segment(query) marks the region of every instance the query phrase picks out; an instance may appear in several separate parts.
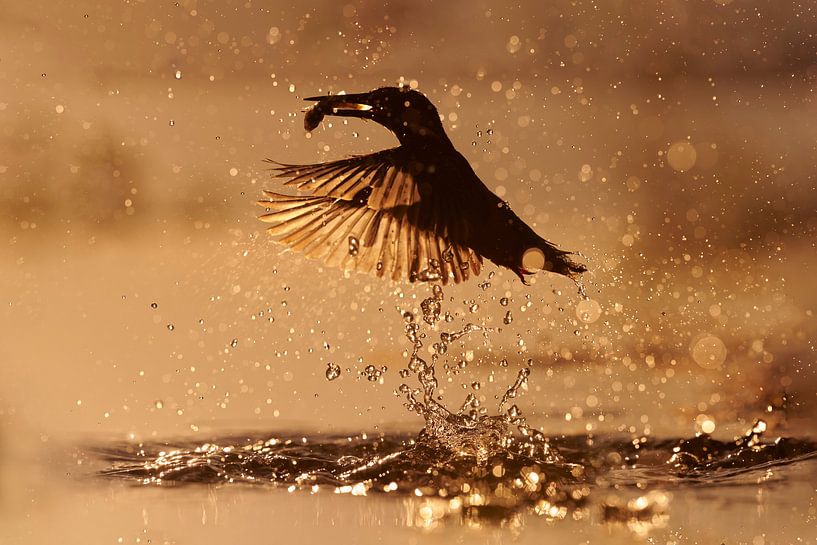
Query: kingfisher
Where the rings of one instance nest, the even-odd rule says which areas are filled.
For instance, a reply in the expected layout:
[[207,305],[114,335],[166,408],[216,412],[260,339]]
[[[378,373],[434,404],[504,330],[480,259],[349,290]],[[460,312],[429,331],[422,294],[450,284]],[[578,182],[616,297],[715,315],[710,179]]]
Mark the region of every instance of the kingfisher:
[[298,196],[265,191],[266,198],[257,203],[267,210],[259,219],[270,224],[268,230],[275,240],[308,257],[321,260],[329,266],[368,273],[398,281],[432,281],[461,283],[480,274],[484,259],[515,272],[526,286],[531,276],[543,270],[576,279],[587,268],[571,259],[573,253],[561,249],[543,238],[514,213],[508,204],[487,188],[447,136],[435,106],[423,93],[407,87],[382,87],[366,93],[319,96],[304,99],[315,103],[305,112],[304,127],[308,132],[316,128],[326,116],[354,117],[371,120],[389,129],[399,140],[399,147],[322,163],[298,165],[270,161],[274,176],[287,179],[284,185],[296,187]]

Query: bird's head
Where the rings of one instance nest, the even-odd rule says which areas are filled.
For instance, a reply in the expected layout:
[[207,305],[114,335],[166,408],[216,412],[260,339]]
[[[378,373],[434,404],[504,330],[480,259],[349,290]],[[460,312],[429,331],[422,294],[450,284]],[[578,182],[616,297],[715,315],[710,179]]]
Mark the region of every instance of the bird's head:
[[370,119],[384,126],[393,132],[402,143],[429,140],[448,140],[436,109],[427,97],[420,92],[404,87],[384,87],[365,93],[347,94],[305,98],[316,103],[307,113],[305,119],[305,128],[310,131],[317,126],[325,115],[332,115]]

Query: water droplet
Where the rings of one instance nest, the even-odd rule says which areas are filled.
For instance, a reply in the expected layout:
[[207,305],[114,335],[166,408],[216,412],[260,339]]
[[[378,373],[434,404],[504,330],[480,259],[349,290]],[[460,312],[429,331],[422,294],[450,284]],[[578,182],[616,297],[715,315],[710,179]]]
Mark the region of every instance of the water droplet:
[[507,415],[513,420],[517,420],[522,415],[521,411],[517,405],[512,405],[507,411]]
[[169,324],[168,323],[167,328],[169,331],[173,331],[175,328],[174,324]]
[[505,314],[504,318],[503,319],[503,323],[506,325],[510,325],[513,321],[512,315],[510,310],[508,310]]
[[357,256],[359,253],[359,240],[353,236],[348,236],[348,254],[351,256]]
[[408,364],[408,367],[411,371],[416,373],[426,368],[426,362],[421,358],[415,355],[411,359]]
[[341,373],[341,369],[339,365],[332,363],[328,363],[325,373],[327,380],[332,381],[340,377]]
[[542,270],[546,267],[546,259],[544,253],[540,248],[535,247],[531,247],[526,249],[522,257],[522,267],[527,271],[531,272],[531,273]]
[[442,301],[444,296],[441,285],[434,285],[432,288],[432,292],[433,296],[436,301]]
[[690,143],[685,141],[681,141],[673,144],[666,153],[667,161],[672,169],[680,172],[684,172],[692,168],[695,164],[697,160],[697,153],[695,147]]
[[422,282],[429,282],[438,280],[442,278],[442,272],[439,261],[435,259],[429,259],[428,263],[428,267],[424,269],[417,274],[417,279]]
[[707,369],[719,367],[726,361],[727,351],[725,344],[716,336],[709,334],[703,334],[695,338],[691,344],[690,353],[695,362],[700,366]]
[[601,305],[596,301],[592,299],[584,299],[577,304],[575,311],[577,317],[584,323],[592,323],[598,320],[602,313]]
[[386,369],[385,365],[379,369],[374,366],[370,364],[365,367],[365,369],[359,373],[363,376],[370,382],[374,382],[379,380]]
[[440,301],[436,297],[432,297],[423,300],[421,303],[421,308],[423,315],[423,319],[428,325],[433,325],[440,319],[441,307]]
[[154,302],[150,304],[150,307],[153,309],[157,309],[158,307],[158,303]]

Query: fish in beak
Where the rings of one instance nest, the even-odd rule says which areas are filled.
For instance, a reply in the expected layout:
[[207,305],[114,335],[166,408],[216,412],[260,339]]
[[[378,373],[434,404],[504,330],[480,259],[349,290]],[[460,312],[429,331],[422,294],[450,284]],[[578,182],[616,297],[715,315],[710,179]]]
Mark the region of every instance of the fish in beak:
[[304,126],[305,130],[310,131],[314,130],[321,122],[326,115],[332,115],[358,117],[368,117],[367,113],[373,109],[372,105],[366,102],[366,94],[352,94],[348,95],[335,95],[305,98],[308,101],[316,101],[316,104],[307,109],[304,120]]

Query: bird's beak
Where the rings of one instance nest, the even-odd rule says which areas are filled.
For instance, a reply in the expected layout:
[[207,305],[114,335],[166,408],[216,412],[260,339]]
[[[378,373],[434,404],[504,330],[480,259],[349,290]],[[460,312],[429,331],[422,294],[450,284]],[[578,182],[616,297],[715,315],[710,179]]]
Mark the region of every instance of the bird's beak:
[[318,109],[325,115],[352,116],[353,117],[368,117],[368,113],[374,109],[374,105],[369,103],[367,94],[348,94],[344,95],[336,95],[306,98],[305,100],[318,102],[313,108]]

